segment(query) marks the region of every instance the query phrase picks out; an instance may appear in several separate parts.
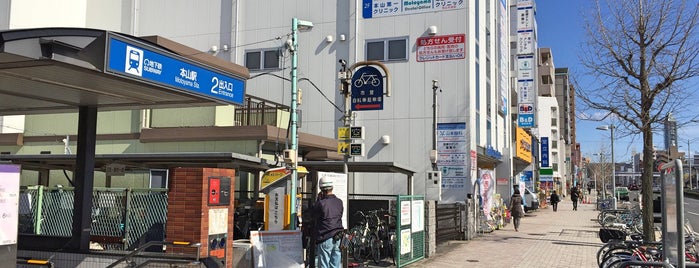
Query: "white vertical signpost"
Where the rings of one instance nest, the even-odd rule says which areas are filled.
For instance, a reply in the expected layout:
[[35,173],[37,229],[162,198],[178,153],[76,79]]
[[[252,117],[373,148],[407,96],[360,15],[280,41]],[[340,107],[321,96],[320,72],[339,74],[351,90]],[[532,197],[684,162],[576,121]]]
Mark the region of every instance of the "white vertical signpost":
[[662,230],[664,259],[677,267],[685,267],[685,261],[684,254],[685,250],[684,233],[684,210],[682,162],[678,159],[661,166],[662,190],[661,194],[662,202]]

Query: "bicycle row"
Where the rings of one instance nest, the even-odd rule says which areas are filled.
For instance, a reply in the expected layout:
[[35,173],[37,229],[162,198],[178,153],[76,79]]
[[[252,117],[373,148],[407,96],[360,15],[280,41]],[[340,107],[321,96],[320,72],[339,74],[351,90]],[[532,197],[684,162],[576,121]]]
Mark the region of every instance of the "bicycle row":
[[343,247],[348,248],[348,253],[356,262],[363,262],[371,259],[375,264],[379,264],[384,258],[390,258],[395,265],[396,247],[396,237],[395,224],[390,224],[395,216],[390,214],[387,210],[373,210],[368,212],[357,211],[356,216],[360,216],[357,224],[348,230],[343,241]]
[[[598,250],[597,255],[597,262],[600,267],[631,267],[632,263],[638,265],[652,263],[650,262],[660,263],[665,261],[663,249],[661,242],[654,242],[644,241],[642,235],[635,233],[627,235],[632,239],[626,240],[626,234],[619,233],[611,236],[618,236],[607,241],[605,245]],[[699,255],[697,243],[699,240],[699,234],[693,231],[690,225],[686,222],[685,227],[685,245],[684,258],[686,263],[699,263]]]

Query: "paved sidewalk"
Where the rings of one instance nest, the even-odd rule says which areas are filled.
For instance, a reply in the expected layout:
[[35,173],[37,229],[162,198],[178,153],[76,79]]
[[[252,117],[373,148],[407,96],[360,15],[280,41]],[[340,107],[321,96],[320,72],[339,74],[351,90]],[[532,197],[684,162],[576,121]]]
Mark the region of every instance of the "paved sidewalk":
[[521,221],[519,232],[515,232],[511,222],[503,229],[480,235],[471,241],[454,241],[438,246],[436,255],[407,266],[409,267],[436,267],[440,268],[461,267],[596,267],[596,252],[603,244],[598,237],[599,226],[596,221],[591,221],[597,217],[594,204],[579,204],[577,212],[572,210],[572,202],[567,198],[559,203],[558,212],[553,212],[551,206],[528,213]]

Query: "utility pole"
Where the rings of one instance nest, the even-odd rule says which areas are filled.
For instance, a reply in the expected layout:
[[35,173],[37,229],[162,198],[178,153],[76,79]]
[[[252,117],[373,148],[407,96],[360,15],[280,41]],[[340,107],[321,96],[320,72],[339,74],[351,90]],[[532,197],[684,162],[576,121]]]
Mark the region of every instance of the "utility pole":
[[432,166],[433,171],[437,171],[437,137],[436,139],[437,131],[437,91],[441,92],[441,89],[439,89],[438,80],[434,79],[436,80],[432,80],[433,100],[433,106],[432,104],[433,111],[432,120],[433,118],[432,131],[432,150],[430,155]]
[[[341,87],[340,91],[344,96],[344,102],[343,127],[351,127],[351,110],[350,95],[351,97],[350,86],[352,75],[351,70],[347,70],[347,62],[341,59],[339,62],[342,67],[338,76],[341,82]],[[343,165],[343,172],[348,175],[348,169],[349,151],[343,155],[344,164]]]

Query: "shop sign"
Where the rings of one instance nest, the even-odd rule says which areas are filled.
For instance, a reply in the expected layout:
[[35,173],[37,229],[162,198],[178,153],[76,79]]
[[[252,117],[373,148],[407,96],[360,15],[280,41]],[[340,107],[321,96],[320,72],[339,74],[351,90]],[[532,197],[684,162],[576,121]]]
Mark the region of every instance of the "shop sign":
[[486,155],[494,158],[499,160],[502,158],[502,154],[497,150],[491,146],[489,144],[486,148]]
[[532,155],[531,136],[527,133],[521,128],[516,128],[516,154],[515,156],[527,162],[532,163]]
[[466,5],[466,1],[448,0],[423,0],[419,1],[407,0],[362,0],[362,15],[364,19],[393,16],[407,15],[412,14],[451,10],[464,9]]
[[548,137],[541,137],[541,167],[549,167],[549,141]]

